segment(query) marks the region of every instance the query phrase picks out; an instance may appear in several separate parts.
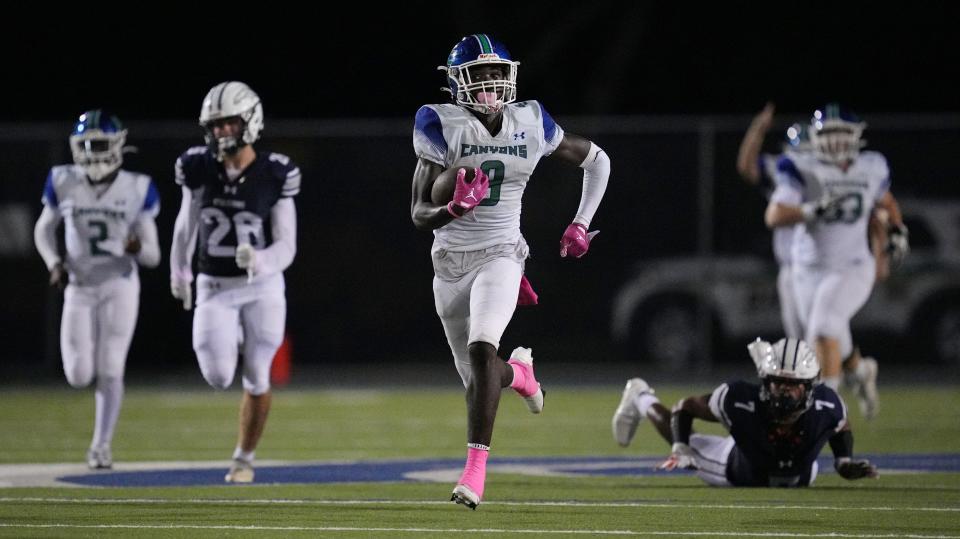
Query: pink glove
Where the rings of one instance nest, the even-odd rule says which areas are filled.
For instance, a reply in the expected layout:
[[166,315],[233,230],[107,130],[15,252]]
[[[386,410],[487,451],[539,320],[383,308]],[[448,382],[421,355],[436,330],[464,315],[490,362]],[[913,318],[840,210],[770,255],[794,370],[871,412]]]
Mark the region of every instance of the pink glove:
[[[460,168],[457,173],[456,183],[453,198],[447,205],[447,211],[457,219],[472,210],[484,199],[489,189],[489,177],[479,168],[475,168],[473,181],[468,184],[465,180],[466,169]],[[455,212],[453,207],[460,207],[460,213]]]
[[590,241],[599,231],[588,232],[585,226],[579,223],[571,223],[566,229],[561,239],[561,245],[560,256],[565,258],[568,254],[574,257],[579,258],[585,255],[589,248]]
[[532,305],[537,305],[538,301],[538,296],[532,287],[526,276],[522,274],[521,277],[519,289],[517,305],[521,306]]

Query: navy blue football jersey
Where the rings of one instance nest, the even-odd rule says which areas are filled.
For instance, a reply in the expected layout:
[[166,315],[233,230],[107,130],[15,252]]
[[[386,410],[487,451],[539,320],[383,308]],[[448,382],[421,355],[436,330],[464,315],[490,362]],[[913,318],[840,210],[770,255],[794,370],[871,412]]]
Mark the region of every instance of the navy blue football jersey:
[[812,466],[827,441],[847,424],[846,405],[836,391],[822,384],[814,387],[813,393],[814,403],[794,424],[786,428],[780,428],[771,421],[766,402],[760,401],[760,385],[741,381],[732,381],[718,387],[710,397],[710,408],[734,438],[735,444],[727,462],[726,475],[731,484],[738,486],[806,486],[810,483]]
[[264,249],[272,243],[271,230],[271,209],[280,198],[294,196],[299,193],[301,176],[299,169],[287,156],[276,153],[258,152],[255,160],[234,181],[229,181],[222,165],[204,146],[192,147],[181,155],[176,162],[176,182],[192,190],[200,206],[197,254],[197,269],[199,273],[215,276],[241,276],[247,272],[237,266],[235,260],[236,246],[246,242],[258,249]]

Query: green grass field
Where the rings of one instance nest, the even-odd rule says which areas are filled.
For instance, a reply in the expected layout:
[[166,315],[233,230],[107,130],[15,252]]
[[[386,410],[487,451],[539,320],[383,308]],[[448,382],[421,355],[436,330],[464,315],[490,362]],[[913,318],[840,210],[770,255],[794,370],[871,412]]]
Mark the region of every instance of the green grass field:
[[[488,476],[484,503],[474,512],[447,502],[452,482],[407,482],[185,487],[94,488],[0,487],[0,537],[307,537],[421,537],[532,535],[580,537],[586,535],[701,537],[960,537],[960,473],[886,473],[878,479],[848,483],[832,473],[821,475],[811,489],[722,489],[707,487],[692,475],[645,475],[566,477],[494,473]],[[269,423],[257,459],[296,461],[463,458],[466,420],[460,391],[417,388],[374,390],[277,390]],[[125,462],[221,460],[225,469],[235,441],[238,392],[133,388],[128,388],[113,451],[120,470]],[[543,416],[531,416],[517,397],[505,391],[494,439],[491,464],[499,457],[556,456],[665,456],[669,449],[649,425],[642,425],[633,446],[623,450],[612,441],[608,420],[619,399],[620,387],[590,388],[552,387]],[[82,462],[92,426],[92,392],[42,388],[27,390],[6,388],[0,394],[0,464]],[[960,453],[960,389],[954,386],[882,387],[883,406],[879,419],[866,424],[851,405],[857,453],[885,454]],[[664,403],[712,388],[701,387],[657,387]]]

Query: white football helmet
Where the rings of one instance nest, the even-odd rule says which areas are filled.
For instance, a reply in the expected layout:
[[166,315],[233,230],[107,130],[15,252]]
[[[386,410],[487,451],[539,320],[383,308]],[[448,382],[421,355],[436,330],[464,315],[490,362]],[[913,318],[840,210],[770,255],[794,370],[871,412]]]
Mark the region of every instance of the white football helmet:
[[[225,155],[235,154],[240,148],[257,141],[264,126],[263,108],[259,97],[251,88],[244,83],[236,81],[227,81],[219,84],[210,89],[203,101],[199,122],[205,133],[205,139],[212,153],[221,161]],[[213,133],[211,122],[239,116],[243,123],[242,133],[239,137],[231,136],[216,138]]]
[[[804,341],[792,338],[781,339],[772,345],[759,339],[747,345],[749,353],[755,364],[761,383],[760,399],[767,402],[774,419],[782,421],[797,417],[813,405],[813,387],[818,382],[820,374],[820,365],[816,354]],[[798,384],[804,388],[799,398],[772,390],[772,382]]]
[[78,119],[69,138],[71,150],[74,162],[83,168],[89,179],[95,182],[101,181],[119,168],[123,161],[123,147],[126,141],[127,131],[117,117],[100,109],[85,111]]
[[822,161],[839,165],[855,160],[866,143],[861,137],[867,124],[861,120],[856,114],[836,103],[829,103],[824,107],[815,111],[811,120],[809,136],[811,145],[818,158]]

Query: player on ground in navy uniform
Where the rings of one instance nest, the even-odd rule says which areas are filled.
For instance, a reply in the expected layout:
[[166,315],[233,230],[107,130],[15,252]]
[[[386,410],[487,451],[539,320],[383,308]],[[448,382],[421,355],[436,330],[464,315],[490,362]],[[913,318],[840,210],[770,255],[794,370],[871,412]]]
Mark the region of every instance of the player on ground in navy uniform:
[[[90,110],[81,115],[69,139],[75,165],[54,166],[48,175],[42,199],[44,208],[35,228],[35,243],[50,273],[50,284],[65,289],[61,329],[61,352],[65,375],[70,386],[85,387],[96,377],[94,434],[87,455],[87,464],[93,469],[112,468],[111,445],[123,398],[125,362],[138,316],[140,286],[137,266],[156,267],[161,260],[155,220],[159,210],[159,195],[150,177],[121,169],[127,132],[117,117],[101,110]],[[58,253],[56,231],[61,219],[64,223],[66,252],[65,259]]]
[[285,155],[255,150],[253,146],[264,126],[263,110],[259,97],[245,83],[233,81],[215,85],[204,99],[199,119],[208,145],[189,148],[176,162],[176,181],[182,188],[182,203],[175,225],[171,253],[171,289],[174,297],[181,300],[185,309],[191,309],[193,294],[191,287],[193,254],[196,248],[196,309],[193,321],[193,346],[204,378],[214,388],[227,389],[234,379],[239,353],[243,358],[242,380],[244,390],[240,410],[238,441],[233,454],[233,463],[224,480],[235,483],[252,483],[254,453],[264,427],[271,404],[270,369],[274,356],[284,337],[286,310],[284,270],[291,264],[296,252],[296,213],[293,197],[300,191],[300,171]]
[[[839,475],[849,480],[878,476],[877,468],[866,460],[853,458],[853,438],[843,400],[832,388],[818,383],[820,369],[816,354],[802,341],[787,337],[772,345],[758,339],[747,347],[757,369],[761,384],[737,380],[722,384],[710,394],[685,398],[675,405],[672,412],[662,405],[644,380],[637,378],[629,380],[612,421],[614,439],[624,447],[630,443],[642,418],[647,417],[666,441],[672,445],[672,454],[660,467],[667,470],[678,468],[695,469],[702,480],[714,486],[757,486],[800,487],[812,485],[818,473],[817,458],[825,444],[829,444],[834,456],[834,466]],[[731,435],[725,437],[693,433],[692,426],[694,418],[722,424]]]
[[[487,457],[502,387],[512,387],[526,402],[531,411],[538,414],[543,408],[543,392],[534,375],[531,349],[517,346],[506,362],[497,356],[501,337],[518,303],[535,303],[535,295],[522,273],[529,250],[519,228],[522,194],[540,158],[552,155],[564,162],[584,169],[582,198],[576,214],[561,238],[561,256],[582,257],[587,251],[592,234],[586,232],[605,191],[610,167],[606,153],[587,139],[562,131],[538,101],[515,102],[517,65],[505,47],[485,34],[465,36],[452,50],[444,67],[453,103],[422,106],[417,113],[413,139],[418,160],[413,178],[411,216],[417,229],[434,231],[432,254],[435,276],[433,283],[435,305],[466,391],[468,413],[467,462],[451,499],[474,509],[483,496]],[[475,177],[470,183],[459,177],[451,202],[437,205],[431,199],[433,183],[444,170],[458,167],[475,168]]]

